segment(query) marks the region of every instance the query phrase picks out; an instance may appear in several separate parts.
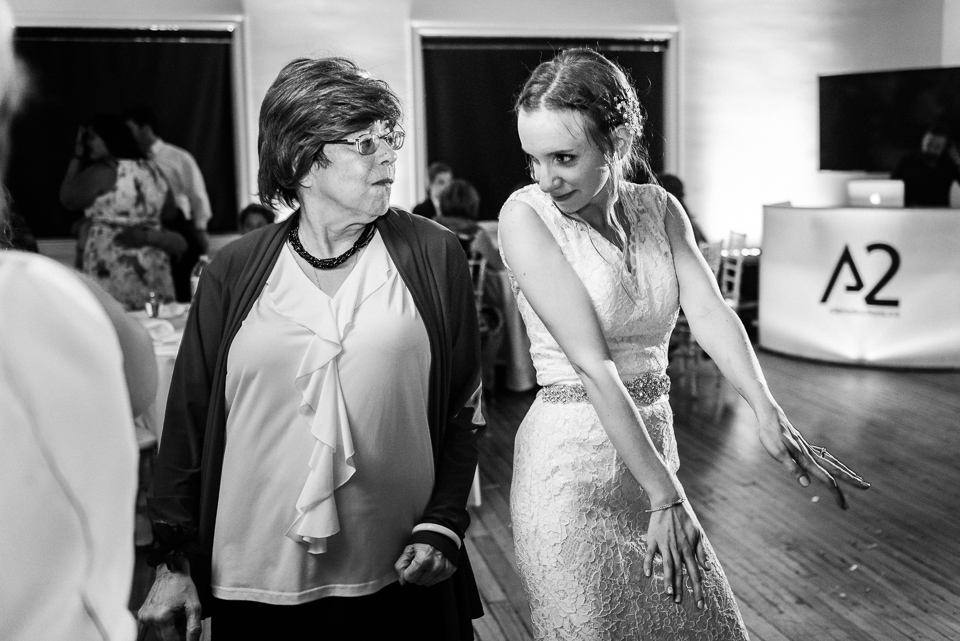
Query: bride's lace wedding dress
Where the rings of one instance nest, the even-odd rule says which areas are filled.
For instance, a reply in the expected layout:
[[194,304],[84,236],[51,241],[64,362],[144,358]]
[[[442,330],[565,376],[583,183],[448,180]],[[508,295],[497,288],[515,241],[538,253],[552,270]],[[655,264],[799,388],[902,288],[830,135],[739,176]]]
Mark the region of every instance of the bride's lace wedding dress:
[[[664,639],[744,639],[748,638],[731,590],[709,543],[705,544],[712,570],[704,574],[704,610],[697,610],[688,579],[682,604],[676,604],[665,592],[659,555],[650,579],[642,573],[650,502],[611,444],[569,361],[515,284],[510,275],[527,332],[541,390],[520,427],[516,439],[511,511],[518,566],[529,601],[536,639],[597,641]],[[510,196],[530,205],[539,214],[588,290],[616,365],[638,407],[645,426],[672,472],[679,467],[666,374],[668,341],[678,315],[679,297],[671,250],[664,227],[665,191],[651,185],[625,185],[622,200],[630,222],[631,271],[624,271],[621,251],[586,224],[563,216],[535,184]]]

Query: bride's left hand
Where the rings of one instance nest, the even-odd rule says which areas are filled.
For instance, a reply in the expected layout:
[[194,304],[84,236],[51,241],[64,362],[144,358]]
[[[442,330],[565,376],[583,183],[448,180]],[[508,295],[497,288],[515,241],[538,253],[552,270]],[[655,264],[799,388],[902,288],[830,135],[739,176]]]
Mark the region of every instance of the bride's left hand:
[[666,508],[651,512],[647,535],[647,547],[643,564],[645,576],[650,577],[653,573],[653,560],[658,553],[661,557],[665,590],[676,603],[680,603],[684,594],[683,577],[684,567],[690,579],[694,601],[698,609],[703,609],[703,571],[712,569],[707,560],[702,528],[688,501]]
[[771,456],[783,464],[804,488],[810,485],[810,476],[824,484],[833,495],[841,509],[848,509],[847,501],[839,485],[838,480],[859,489],[868,489],[871,485],[824,448],[809,444],[799,431],[794,428],[781,408],[777,407],[775,411],[764,417],[758,416],[760,440]]

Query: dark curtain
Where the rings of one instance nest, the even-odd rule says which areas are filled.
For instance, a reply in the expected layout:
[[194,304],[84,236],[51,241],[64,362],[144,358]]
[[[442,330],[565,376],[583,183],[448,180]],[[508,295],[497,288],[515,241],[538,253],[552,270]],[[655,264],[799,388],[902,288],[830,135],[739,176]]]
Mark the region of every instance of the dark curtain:
[[15,50],[28,66],[31,83],[30,96],[13,125],[11,158],[7,182],[14,204],[38,238],[69,237],[71,224],[83,213],[66,211],[59,203],[59,186],[71,157],[78,126],[100,112],[119,113],[131,105],[145,103],[156,112],[161,138],[187,150],[195,157],[204,177],[213,213],[208,229],[212,232],[235,231],[237,215],[231,59],[231,33],[220,31],[192,31],[158,32],[143,30],[111,29],[18,28],[15,33]]
[[618,62],[632,79],[648,118],[645,130],[645,141],[650,151],[652,168],[658,172],[663,169],[664,132],[664,61],[667,42],[640,41],[507,38],[471,38],[431,37],[422,39],[425,86],[425,107],[428,162],[443,161],[451,166],[456,176],[470,181],[481,195],[480,219],[495,219],[506,197],[519,186],[530,181],[524,157],[517,135],[513,103],[529,73],[542,61],[549,60],[559,50],[576,46],[589,46]]

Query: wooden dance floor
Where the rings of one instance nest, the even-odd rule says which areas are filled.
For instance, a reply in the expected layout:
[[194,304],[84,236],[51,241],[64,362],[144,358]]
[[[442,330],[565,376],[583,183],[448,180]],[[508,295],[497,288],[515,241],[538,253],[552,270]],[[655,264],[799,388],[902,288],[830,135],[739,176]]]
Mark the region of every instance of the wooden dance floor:
[[[874,484],[868,492],[847,492],[851,508],[843,513],[819,486],[803,489],[764,450],[755,435],[755,420],[747,404],[725,383],[720,383],[713,363],[703,363],[696,399],[675,376],[672,396],[681,461],[680,477],[729,578],[753,641],[849,640],[853,641],[960,640],[960,372],[889,371],[817,364],[761,353],[759,357],[773,392],[796,427],[813,443],[825,446]],[[529,613],[515,568],[508,507],[514,435],[534,395],[501,391],[487,408],[489,428],[480,459],[483,504],[471,510],[473,521],[467,538],[487,615],[474,623],[479,641],[522,641],[531,638]],[[138,556],[131,606],[134,610],[141,604],[153,575]]]
[[[819,486],[803,489],[765,452],[755,434],[755,420],[749,407],[726,382],[718,384],[717,369],[709,361],[702,366],[696,400],[674,375],[672,399],[681,464],[680,477],[729,578],[753,641],[893,641],[897,640],[954,641],[960,638],[960,373],[889,371],[825,365],[760,353],[760,361],[774,394],[792,422],[812,443],[825,446],[874,485],[868,492],[847,492],[851,509],[843,513]],[[534,395],[503,392],[488,408],[489,428],[480,459],[483,504],[475,510],[468,537],[487,615],[474,624],[480,641],[521,641],[531,638],[529,616],[514,564],[508,505],[514,434]]]

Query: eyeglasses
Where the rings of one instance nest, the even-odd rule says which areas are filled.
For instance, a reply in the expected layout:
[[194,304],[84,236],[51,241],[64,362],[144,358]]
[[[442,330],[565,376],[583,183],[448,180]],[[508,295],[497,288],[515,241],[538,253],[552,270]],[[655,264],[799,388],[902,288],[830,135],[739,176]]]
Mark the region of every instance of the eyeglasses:
[[386,134],[379,134],[369,133],[363,134],[354,139],[342,139],[338,140],[324,141],[324,144],[355,144],[357,151],[360,155],[370,155],[376,152],[379,146],[379,141],[382,140],[393,150],[398,150],[402,147],[405,137],[405,133],[401,128],[397,127]]

